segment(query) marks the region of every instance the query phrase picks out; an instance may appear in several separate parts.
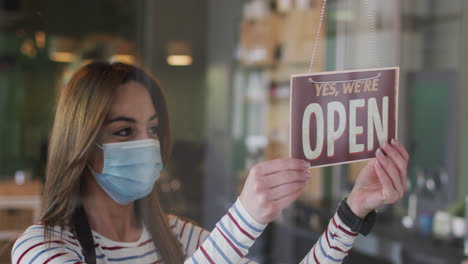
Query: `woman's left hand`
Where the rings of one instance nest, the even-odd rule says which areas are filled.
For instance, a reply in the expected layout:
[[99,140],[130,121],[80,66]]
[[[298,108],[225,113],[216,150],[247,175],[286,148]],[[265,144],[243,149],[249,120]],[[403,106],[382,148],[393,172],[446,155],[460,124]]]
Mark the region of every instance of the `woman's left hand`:
[[363,219],[372,211],[384,205],[392,204],[402,198],[407,188],[407,168],[409,155],[401,143],[393,139],[391,144],[385,144],[382,148],[377,150],[376,154],[376,158],[369,162],[366,166],[360,173],[350,194],[347,199],[347,203],[354,214]]

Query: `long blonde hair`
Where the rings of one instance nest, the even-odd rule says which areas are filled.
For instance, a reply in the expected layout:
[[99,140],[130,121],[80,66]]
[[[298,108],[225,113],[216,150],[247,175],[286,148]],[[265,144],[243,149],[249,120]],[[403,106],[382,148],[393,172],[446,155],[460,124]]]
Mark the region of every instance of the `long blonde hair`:
[[[81,190],[83,183],[85,166],[89,156],[91,147],[94,143],[109,111],[116,89],[121,85],[132,80],[139,82],[148,90],[159,118],[159,127],[158,136],[161,143],[161,152],[164,165],[168,161],[171,150],[171,144],[170,127],[166,101],[164,95],[157,82],[146,72],[134,66],[122,63],[95,62],[84,66],[77,71],[59,94],[53,126],[49,144],[44,195],[41,211],[41,221],[45,226],[45,239],[50,238],[50,228],[56,226],[64,227],[71,223],[71,218],[75,210],[81,203]],[[184,257],[180,243],[170,229],[168,223],[166,215],[162,209],[154,187],[153,193],[135,202],[137,216],[145,225],[151,233],[154,243],[165,263],[183,263]]]

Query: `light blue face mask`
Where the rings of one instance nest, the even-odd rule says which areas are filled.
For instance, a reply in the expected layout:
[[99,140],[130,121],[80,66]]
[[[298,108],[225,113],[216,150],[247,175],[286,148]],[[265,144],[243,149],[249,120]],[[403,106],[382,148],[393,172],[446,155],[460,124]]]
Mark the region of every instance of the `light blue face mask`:
[[143,197],[151,193],[155,182],[159,177],[163,166],[161,158],[160,145],[159,141],[152,139],[103,144],[102,148],[104,153],[104,165],[101,175],[90,168],[94,177],[103,190],[115,200],[118,204],[127,204]]

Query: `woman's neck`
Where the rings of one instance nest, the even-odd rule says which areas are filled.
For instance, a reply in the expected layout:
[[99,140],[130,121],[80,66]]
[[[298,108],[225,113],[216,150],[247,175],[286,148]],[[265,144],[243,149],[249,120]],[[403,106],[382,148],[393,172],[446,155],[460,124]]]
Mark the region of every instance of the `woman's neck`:
[[90,228],[111,240],[122,242],[135,242],[141,237],[142,228],[135,217],[134,203],[123,205],[117,203],[106,193],[102,189],[97,183],[92,176],[90,178],[87,174],[85,181],[85,186],[83,196],[83,204],[88,220]]

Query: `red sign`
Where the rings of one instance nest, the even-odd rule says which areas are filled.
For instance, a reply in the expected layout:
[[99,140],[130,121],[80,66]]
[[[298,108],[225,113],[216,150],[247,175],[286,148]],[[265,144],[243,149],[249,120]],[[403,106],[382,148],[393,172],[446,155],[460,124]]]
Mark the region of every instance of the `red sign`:
[[398,93],[399,67],[352,71],[329,72],[304,75],[293,75],[291,79],[291,89],[290,106],[291,110],[290,139],[290,149],[291,157],[309,160],[312,167],[325,166],[369,159],[375,157],[375,151],[386,142],[397,137]]

